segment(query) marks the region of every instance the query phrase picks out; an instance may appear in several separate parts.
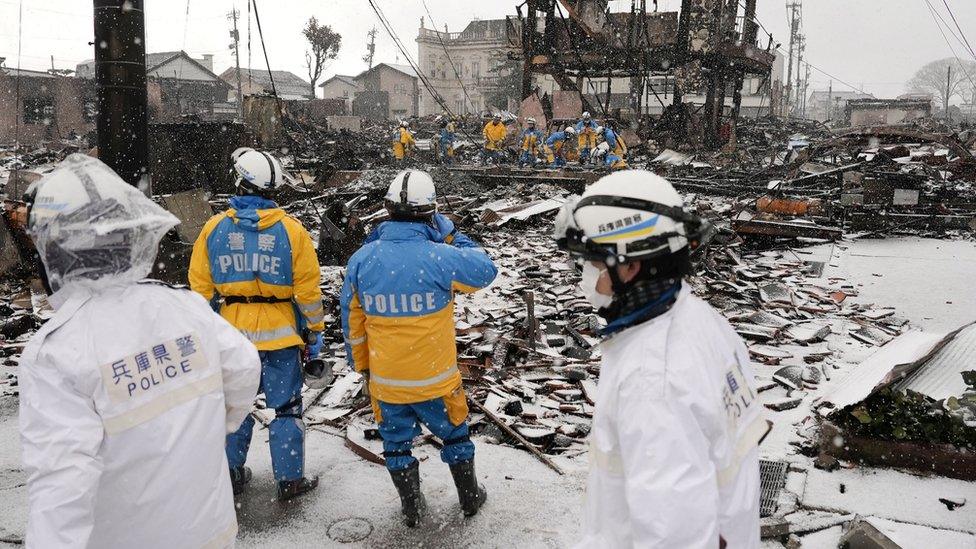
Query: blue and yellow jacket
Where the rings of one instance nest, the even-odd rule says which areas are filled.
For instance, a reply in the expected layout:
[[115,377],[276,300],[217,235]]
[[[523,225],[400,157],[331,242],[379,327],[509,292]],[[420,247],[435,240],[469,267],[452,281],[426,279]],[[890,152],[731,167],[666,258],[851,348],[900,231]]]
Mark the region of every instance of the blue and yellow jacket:
[[379,226],[374,239],[358,250],[349,261],[341,296],[342,323],[349,361],[356,371],[370,373],[370,396],[379,401],[397,404],[416,403],[450,395],[462,386],[458,368],[453,305],[455,291],[469,293],[488,286],[495,278],[497,269],[485,251],[463,234],[455,232],[451,244],[442,243],[436,228],[422,223],[390,221]]
[[587,121],[580,119],[575,126],[578,136],[578,145],[581,149],[586,148],[594,148],[596,145],[596,130],[598,126],[595,120],[592,119],[587,122]]
[[526,128],[521,135],[521,151],[529,153],[534,155],[538,153],[541,141],[543,140],[543,134],[538,129]]
[[305,345],[300,333],[303,329],[320,332],[324,329],[324,312],[320,287],[320,271],[315,249],[310,236],[299,221],[289,216],[272,201],[256,196],[238,196],[231,198],[231,209],[212,218],[206,223],[194,245],[189,270],[189,282],[192,289],[212,301],[219,296],[259,297],[283,300],[276,303],[234,303],[221,305],[220,314],[254,343],[258,350],[265,351]]
[[564,131],[559,131],[552,133],[545,143],[547,146],[555,150],[559,150],[565,143],[569,139],[569,135]]

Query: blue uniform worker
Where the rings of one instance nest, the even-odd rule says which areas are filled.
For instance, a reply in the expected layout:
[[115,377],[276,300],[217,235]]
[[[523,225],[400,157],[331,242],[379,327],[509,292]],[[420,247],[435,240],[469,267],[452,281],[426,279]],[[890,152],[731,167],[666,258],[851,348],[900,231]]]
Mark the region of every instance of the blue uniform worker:
[[438,140],[438,156],[443,164],[453,164],[454,150],[453,145],[455,138],[455,126],[453,122],[442,122]]
[[609,127],[604,129],[603,136],[609,147],[605,160],[605,165],[614,170],[626,169],[627,165],[626,160],[627,146],[623,138],[616,131]]
[[537,129],[535,119],[531,117],[527,119],[527,127],[522,133],[520,137],[520,146],[521,152],[518,164],[520,168],[528,165],[532,167],[536,166],[538,160],[538,156],[544,139],[542,132]]
[[578,137],[579,162],[582,164],[588,161],[593,150],[596,146],[597,132],[598,124],[593,120],[588,112],[584,112],[582,118],[577,123],[575,127]]
[[449,220],[436,212],[436,195],[431,177],[422,171],[408,170],[397,175],[385,199],[391,216],[350,259],[341,296],[342,323],[349,359],[355,370],[368,376],[369,392],[383,442],[386,464],[399,494],[406,524],[415,527],[423,510],[423,497],[420,491],[418,461],[411,454],[413,439],[420,434],[421,422],[444,443],[440,458],[451,467],[463,512],[469,516],[477,513],[487,494],[477,482],[474,471],[474,444],[468,439],[468,407],[457,362],[453,308],[455,292],[473,292],[490,284],[498,272],[486,252],[464,235],[456,231]]
[[[194,245],[189,273],[190,287],[214,304],[222,316],[244,334],[258,349],[262,364],[260,391],[265,394],[267,407],[276,411],[269,432],[272,462],[280,499],[289,499],[315,488],[319,480],[304,477],[304,423],[302,417],[302,350],[307,344],[312,357],[321,350],[324,319],[318,259],[311,238],[300,222],[286,214],[270,197],[284,182],[284,172],[278,160],[264,152],[247,149],[241,153],[235,152],[235,169],[240,176],[238,188],[241,195],[230,199],[230,209],[208,220]],[[226,438],[226,451],[235,493],[240,493],[250,478],[250,471],[244,466],[252,435],[254,420],[249,414],[239,429]]]
[[572,127],[567,127],[565,131],[555,132],[545,141],[545,151],[550,167],[555,168],[566,166],[566,156],[567,144],[569,140],[576,136],[576,130]]

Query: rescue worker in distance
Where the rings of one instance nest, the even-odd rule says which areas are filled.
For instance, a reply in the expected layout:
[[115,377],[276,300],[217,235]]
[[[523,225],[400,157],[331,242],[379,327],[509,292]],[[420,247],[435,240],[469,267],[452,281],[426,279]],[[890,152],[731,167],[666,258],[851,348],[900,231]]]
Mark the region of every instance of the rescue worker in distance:
[[613,170],[621,170],[627,168],[626,155],[628,149],[623,137],[616,131],[615,124],[611,121],[607,121],[606,127],[598,128],[598,135],[604,139],[607,145],[607,150],[605,158],[605,165]]
[[454,143],[456,131],[456,124],[451,120],[445,119],[440,122],[440,131],[438,141],[438,157],[441,163],[448,165],[452,164],[454,155]]
[[214,313],[200,295],[143,279],[151,272],[161,237],[179,221],[96,159],[75,153],[28,190],[28,229],[42,261],[42,273],[55,313],[31,339],[20,361],[20,430],[29,504],[26,537],[27,548],[111,548],[232,547],[237,530],[231,484],[226,471],[224,436],[238,428],[250,409],[259,380],[260,364],[257,351],[235,328]]
[[538,160],[538,157],[543,140],[543,134],[536,127],[536,120],[530,116],[526,121],[527,126],[520,136],[520,146],[521,154],[519,160],[519,167],[529,166],[535,167]]
[[503,158],[502,147],[503,143],[507,136],[508,132],[506,125],[502,123],[501,116],[496,114],[492,118],[483,129],[483,135],[485,142],[482,161],[486,164],[490,161],[498,164]]
[[581,118],[576,124],[575,129],[578,136],[578,142],[579,160],[580,164],[584,164],[589,161],[590,155],[593,150],[596,146],[597,135],[596,131],[598,127],[597,121],[593,120],[589,112],[583,112]]
[[348,355],[355,370],[366,375],[374,412],[382,438],[387,466],[399,495],[406,526],[416,527],[426,507],[420,486],[419,463],[411,454],[413,439],[421,433],[421,422],[443,441],[441,459],[450,466],[464,515],[475,515],[488,496],[484,488],[478,484],[474,466],[475,445],[469,440],[467,423],[468,407],[457,362],[453,308],[455,291],[470,293],[489,285],[498,272],[485,250],[457,230],[449,219],[438,213],[433,179],[425,172],[410,170],[399,173],[390,186],[384,201],[392,219],[380,225],[373,238],[350,258],[341,296],[341,314]]
[[[249,338],[260,352],[262,365],[260,390],[265,394],[267,407],[276,410],[269,431],[272,461],[279,499],[287,500],[317,487],[318,479],[304,477],[304,423],[302,417],[302,348],[307,345],[307,354],[313,359],[321,349],[324,324],[319,265],[311,238],[300,222],[286,214],[271,198],[287,181],[280,162],[268,153],[251,149],[238,149],[233,156],[239,194],[230,199],[230,209],[211,218],[204,226],[193,248],[189,273],[190,287],[218,307],[220,314]],[[238,431],[227,437],[227,456],[235,494],[240,494],[251,477],[251,471],[244,466],[252,435],[254,420],[249,414]]]
[[666,180],[650,172],[634,170],[609,174],[588,188],[581,198],[570,201],[556,219],[556,242],[584,263],[581,289],[588,300],[609,323],[605,328],[598,390],[590,440],[590,468],[579,548],[622,548],[637,547],[699,549],[754,549],[760,546],[758,444],[770,429],[759,402],[747,349],[726,320],[681,282],[690,269],[690,254],[709,230],[706,222],[684,211],[681,197]]
[[563,131],[552,133],[545,143],[545,151],[548,162],[552,168],[557,168],[566,166],[566,156],[569,140],[576,136],[576,131],[574,127],[570,126]]
[[415,148],[416,143],[413,135],[409,128],[408,122],[402,120],[394,133],[393,138],[392,150],[394,156],[397,161],[402,161],[406,158],[411,157]]

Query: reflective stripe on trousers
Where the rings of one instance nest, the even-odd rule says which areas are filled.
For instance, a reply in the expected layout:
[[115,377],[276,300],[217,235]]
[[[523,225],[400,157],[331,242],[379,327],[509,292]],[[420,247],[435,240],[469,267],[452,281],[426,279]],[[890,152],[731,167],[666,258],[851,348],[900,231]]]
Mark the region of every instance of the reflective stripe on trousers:
[[423,387],[436,384],[447,380],[460,372],[455,364],[447,370],[435,376],[426,379],[416,380],[401,380],[385,378],[375,374],[371,374],[370,378],[372,382],[395,387]]

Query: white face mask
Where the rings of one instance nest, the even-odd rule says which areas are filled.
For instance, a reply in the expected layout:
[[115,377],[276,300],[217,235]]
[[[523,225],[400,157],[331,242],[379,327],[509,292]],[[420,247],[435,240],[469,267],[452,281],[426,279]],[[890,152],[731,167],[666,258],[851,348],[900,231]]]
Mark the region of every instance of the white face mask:
[[599,280],[603,273],[607,271],[606,267],[601,269],[595,266],[590,262],[586,262],[583,266],[580,287],[583,294],[587,301],[597,310],[604,308],[609,307],[613,299],[613,295],[605,295],[597,291],[597,285]]

